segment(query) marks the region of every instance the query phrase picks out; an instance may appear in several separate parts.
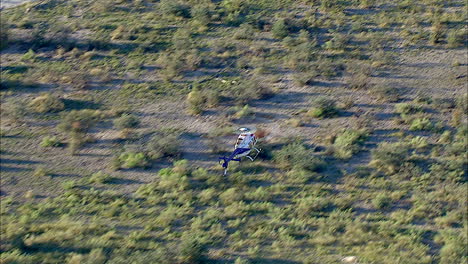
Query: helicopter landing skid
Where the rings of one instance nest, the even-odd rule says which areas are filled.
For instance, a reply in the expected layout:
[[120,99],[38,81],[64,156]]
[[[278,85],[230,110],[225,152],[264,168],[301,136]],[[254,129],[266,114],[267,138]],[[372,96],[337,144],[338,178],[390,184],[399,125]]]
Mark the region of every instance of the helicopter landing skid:
[[261,150],[262,149],[252,148],[255,149],[257,151],[256,155],[253,157],[249,156],[245,156],[248,158],[252,161],[254,161],[259,154],[260,154]]

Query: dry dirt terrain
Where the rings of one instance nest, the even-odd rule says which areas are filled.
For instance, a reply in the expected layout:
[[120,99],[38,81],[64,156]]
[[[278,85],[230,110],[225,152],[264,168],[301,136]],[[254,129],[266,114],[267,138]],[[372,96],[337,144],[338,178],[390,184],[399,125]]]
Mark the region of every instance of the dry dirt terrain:
[[[2,0],[0,102],[0,199],[0,263],[236,263],[310,264],[315,263],[465,263],[467,236],[467,127],[468,57],[466,35],[466,3],[462,1],[398,1],[369,0],[351,1],[235,0],[212,1],[132,0],[47,0],[29,2]],[[225,177],[218,158],[231,152],[241,126],[264,131],[267,135],[257,143],[262,152],[255,161],[232,162]]]

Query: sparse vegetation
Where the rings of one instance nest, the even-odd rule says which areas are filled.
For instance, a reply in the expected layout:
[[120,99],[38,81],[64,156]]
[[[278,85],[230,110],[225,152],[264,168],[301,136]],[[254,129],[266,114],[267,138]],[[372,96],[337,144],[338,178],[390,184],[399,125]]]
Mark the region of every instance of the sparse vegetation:
[[338,109],[337,109],[335,101],[332,99],[327,98],[323,97],[319,97],[312,102],[312,107],[309,111],[308,114],[309,115],[316,118],[328,118],[336,116],[338,113]]
[[40,96],[39,96],[32,100],[29,105],[34,112],[41,113],[45,113],[50,112],[59,111],[63,110],[65,106],[61,99],[60,99],[56,97],[51,94],[45,94]]
[[[123,0],[68,1],[44,0],[11,7],[1,9],[0,48],[1,55],[0,106],[1,146],[0,263],[180,263],[416,263],[421,264],[466,263],[466,148],[467,144],[466,55],[466,2],[425,0],[293,1],[238,0],[202,1],[163,0],[159,1]],[[231,161],[226,177],[217,157],[231,153],[239,127],[255,128],[263,134],[256,146],[262,150],[253,163],[244,157],[240,163]]]
[[45,136],[47,137],[44,137],[40,144],[40,146],[45,148],[48,147],[57,147],[61,146],[62,143],[61,142],[56,136],[50,136],[52,137]]
[[146,168],[149,164],[147,156],[144,153],[140,152],[125,152],[121,154],[120,154],[118,159],[121,165],[119,166],[122,168]]
[[282,168],[289,169],[303,169],[313,171],[319,171],[325,167],[325,163],[318,157],[317,157],[308,149],[301,143],[293,143],[285,146],[280,150],[273,153],[273,158],[278,165]]
[[166,156],[175,157],[179,156],[181,154],[180,149],[180,141],[176,135],[170,134],[158,133],[153,136],[149,141],[147,145],[147,150],[148,154],[152,159],[156,159],[161,158]]
[[337,158],[346,159],[350,158],[355,153],[359,151],[360,147],[366,139],[368,134],[366,131],[354,130],[346,130],[341,133],[335,137],[333,144],[333,148],[334,154]]

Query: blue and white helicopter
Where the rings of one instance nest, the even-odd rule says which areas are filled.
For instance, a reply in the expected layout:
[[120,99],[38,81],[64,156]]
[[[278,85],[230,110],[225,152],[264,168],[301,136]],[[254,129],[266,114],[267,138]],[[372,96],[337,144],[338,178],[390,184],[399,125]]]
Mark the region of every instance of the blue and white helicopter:
[[[219,161],[224,169],[224,175],[226,175],[228,167],[230,161],[236,161],[240,162],[242,157],[246,157],[252,161],[254,161],[261,151],[262,150],[255,147],[255,146],[260,135],[253,132],[248,128],[239,128],[241,132],[238,137],[233,151],[230,156],[226,157],[227,156],[219,157]],[[250,155],[253,153],[255,155]]]

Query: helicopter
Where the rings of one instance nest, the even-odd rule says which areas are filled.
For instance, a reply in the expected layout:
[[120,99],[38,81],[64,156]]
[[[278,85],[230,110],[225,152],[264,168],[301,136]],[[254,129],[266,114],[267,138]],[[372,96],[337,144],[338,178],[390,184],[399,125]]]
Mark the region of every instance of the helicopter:
[[230,161],[236,161],[240,162],[242,157],[245,157],[252,161],[254,161],[261,151],[262,150],[255,147],[258,139],[264,136],[260,131],[253,132],[248,128],[243,127],[239,129],[241,133],[239,135],[235,144],[233,152],[228,156],[219,157],[219,162],[224,169],[224,177],[227,173],[228,166]]

